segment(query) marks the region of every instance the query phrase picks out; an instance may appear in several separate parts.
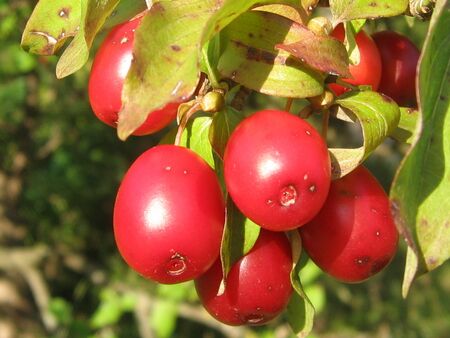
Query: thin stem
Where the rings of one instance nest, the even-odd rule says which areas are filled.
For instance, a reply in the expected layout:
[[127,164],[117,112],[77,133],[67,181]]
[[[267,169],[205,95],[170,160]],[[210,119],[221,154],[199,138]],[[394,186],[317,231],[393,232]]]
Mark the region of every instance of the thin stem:
[[292,98],[288,98],[286,101],[285,107],[285,111],[290,112],[292,106],[293,100]]
[[177,132],[175,139],[174,144],[178,146],[180,145],[181,139],[183,132],[186,127],[187,123],[192,115],[194,114],[201,109],[201,104],[198,102],[196,102],[183,116],[180,120]]
[[311,115],[313,111],[311,105],[306,105],[298,114],[298,116],[303,119],[307,119]]
[[322,123],[322,127],[321,134],[324,141],[327,142],[327,136],[328,128],[329,124],[330,112],[328,109],[324,109],[326,110],[323,110]]
[[337,84],[350,89],[353,90],[358,90],[358,87],[351,84],[342,80],[341,78],[337,78],[336,80],[336,84]]

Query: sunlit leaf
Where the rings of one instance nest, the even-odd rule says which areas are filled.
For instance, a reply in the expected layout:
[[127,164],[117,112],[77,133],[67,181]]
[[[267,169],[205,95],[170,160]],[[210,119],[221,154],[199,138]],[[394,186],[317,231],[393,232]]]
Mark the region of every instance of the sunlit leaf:
[[403,295],[406,296],[414,279],[422,273],[433,270],[450,258],[450,186],[450,93],[449,89],[450,73],[450,36],[447,31],[450,26],[450,6],[447,0],[437,1],[429,32],[424,45],[420,62],[418,80],[420,110],[422,115],[419,120],[417,137],[413,140],[413,144],[398,170],[391,189],[391,196],[392,207],[397,225],[408,244],[408,250],[403,287]]
[[416,129],[418,125],[418,119],[421,117],[417,109],[402,107],[400,109],[401,114],[400,115],[400,120],[398,126],[391,136],[398,141],[404,143],[412,144],[414,142],[414,138],[417,136]]
[[224,109],[214,115],[212,124],[209,136],[212,147],[220,158],[223,158],[224,153],[227,142],[232,132],[239,123],[244,118],[243,114],[239,112],[228,106]]
[[235,20],[222,31],[223,53],[220,59],[218,67],[221,74],[248,88],[270,95],[301,98],[319,95],[323,90],[324,75],[312,70],[301,62],[291,57],[289,53],[275,50],[275,44],[289,44],[300,40],[299,25],[290,20],[275,14],[257,11],[252,11],[244,14]]
[[[185,101],[191,96],[195,89],[198,81],[201,64],[202,49],[205,43],[209,41],[219,32],[237,17],[256,4],[265,4],[268,0],[255,1],[211,0],[174,0],[172,1],[162,1],[155,3],[145,17],[136,33],[134,53],[135,57],[125,82],[122,98],[123,103],[122,110],[119,114],[118,131],[119,138],[125,139],[144,122],[150,112],[172,101]],[[284,0],[279,3],[289,3],[293,1]]]
[[115,8],[119,0],[102,0],[104,1],[96,0],[86,1],[81,1],[81,23],[78,31],[76,35],[59,59],[56,69],[56,74],[58,78],[62,78],[71,74],[78,70],[87,62],[89,55],[89,51],[95,37],[107,18]]
[[227,216],[221,248],[221,255],[223,275],[226,276],[235,262],[248,253],[253,247],[260,233],[260,227],[256,224],[244,216],[229,197],[227,203]]
[[340,118],[358,122],[362,126],[363,144],[361,147],[352,149],[338,148],[330,148],[332,163],[332,175],[334,179],[342,177],[349,173],[358,166],[375,150],[377,146],[383,142],[386,137],[392,134],[397,127],[400,117],[400,111],[397,105],[388,97],[376,92],[368,91],[355,91],[340,97],[336,100],[336,104],[343,108],[338,112],[345,115]]
[[394,1],[390,0],[330,0],[330,6],[333,17],[336,22],[346,21],[355,19],[372,18],[395,16],[404,13],[408,6],[408,0],[398,0]]
[[218,2],[198,0],[194,1],[174,0],[155,3],[143,19],[135,34],[134,53],[134,58],[126,79],[122,95],[123,106],[119,115],[118,134],[121,139],[125,139],[146,120],[149,112],[161,107],[170,102],[187,100],[192,94],[195,89],[199,77],[201,49],[200,38],[206,23],[215,10]]
[[300,280],[300,269],[301,265],[299,265],[302,248],[301,239],[297,230],[289,232],[289,235],[292,249],[293,267],[291,273],[291,283],[294,289],[294,290],[287,308],[287,318],[290,326],[297,337],[302,338],[307,337],[312,330],[315,312],[314,306],[313,305],[307,296]]
[[[200,115],[197,112],[197,115],[191,118],[188,122],[180,140],[180,145],[188,148],[199,154],[213,169],[215,166],[215,162],[213,154],[213,150],[209,138],[209,132],[212,121],[212,116],[208,115]],[[174,144],[175,138],[177,132],[177,128],[174,128],[161,140],[160,144]]]
[[81,25],[81,6],[87,1],[62,1],[40,0],[36,5],[30,18],[29,19],[23,32],[21,44],[24,49],[32,53],[43,55],[52,55],[60,48],[67,39],[76,35]]
[[299,24],[296,28],[296,33],[298,36],[298,41],[288,44],[277,44],[276,48],[284,50],[311,67],[320,71],[335,75],[346,77],[351,77],[351,76],[348,66],[348,54],[341,42],[328,36],[315,34],[306,27]]

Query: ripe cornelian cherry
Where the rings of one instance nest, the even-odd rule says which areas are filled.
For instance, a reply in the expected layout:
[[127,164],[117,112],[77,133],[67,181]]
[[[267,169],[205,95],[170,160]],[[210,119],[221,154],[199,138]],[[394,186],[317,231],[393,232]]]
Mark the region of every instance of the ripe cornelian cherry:
[[214,171],[202,158],[189,149],[172,145],[159,145],[148,150],[138,157],[127,172],[118,190],[114,208],[114,233],[117,246],[124,259],[132,268],[145,277],[163,283],[172,284],[194,279],[207,270],[214,262],[219,254],[225,215],[225,205],[220,186]]
[[320,212],[313,220],[299,230],[303,243],[303,247],[313,261],[323,270],[337,279],[346,282],[359,282],[369,278],[384,268],[391,260],[396,252],[398,240],[398,233],[390,212],[388,197],[378,182],[366,168],[360,166],[348,175],[338,180],[332,182],[328,198]]
[[382,73],[379,91],[395,100],[401,106],[408,106],[413,107],[417,106],[415,86],[416,80],[416,70],[420,54],[419,49],[406,37],[398,33],[391,31],[384,31],[373,34],[373,38],[379,49],[381,57],[383,70]]
[[205,308],[214,318],[228,325],[261,325],[274,318],[284,310],[289,300],[292,290],[290,279],[290,273],[292,266],[292,259],[290,245],[284,233],[262,230],[252,250],[233,265],[228,275],[223,292],[221,292],[220,287],[223,278],[222,267],[220,259],[203,275],[195,281],[195,286],[200,299]]
[[310,220],[318,213],[326,198],[330,184],[330,162],[327,146],[319,134],[310,124],[296,116],[284,111],[272,110],[264,110],[255,113],[241,122],[231,135],[227,144],[224,156],[224,172],[226,187],[232,199],[243,214],[265,229],[276,231],[286,231],[301,226]]
[[[94,59],[90,75],[88,89],[90,103],[94,113],[102,122],[113,127],[117,127],[118,115],[122,105],[122,100],[121,96],[125,78],[131,65],[133,57],[132,50],[133,52],[134,33],[142,18],[142,16],[114,27],[102,43]],[[179,104],[174,102],[168,104],[162,108],[154,111],[150,114],[146,120],[132,135],[146,135],[160,130],[166,126],[175,119]]]
[[[350,64],[348,69],[353,77],[352,79],[342,79],[346,82],[355,85],[370,85],[373,91],[377,91],[380,82],[382,71],[382,66],[380,54],[376,45],[372,38],[362,30],[356,34],[356,43],[358,47],[360,55],[360,62],[354,65]],[[339,24],[330,35],[343,43],[345,36],[345,31],[343,25]],[[336,95],[341,95],[349,89],[336,84],[329,84],[330,87]]]

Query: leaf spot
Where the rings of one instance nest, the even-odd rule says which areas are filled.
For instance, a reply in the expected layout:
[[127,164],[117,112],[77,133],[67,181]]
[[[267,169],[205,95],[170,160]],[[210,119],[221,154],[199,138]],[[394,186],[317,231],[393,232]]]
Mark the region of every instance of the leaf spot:
[[69,18],[70,11],[69,8],[61,8],[58,13],[59,17],[67,19]]
[[56,38],[49,34],[45,32],[37,31],[32,31],[29,33],[45,37],[47,39],[47,43],[51,45],[55,45],[58,41]]
[[178,45],[174,45],[176,44],[170,46],[173,51],[177,52],[181,51],[182,48]]

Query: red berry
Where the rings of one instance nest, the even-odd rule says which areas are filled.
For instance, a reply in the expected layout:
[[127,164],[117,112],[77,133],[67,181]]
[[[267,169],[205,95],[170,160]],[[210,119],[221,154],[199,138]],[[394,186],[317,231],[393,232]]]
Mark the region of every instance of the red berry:
[[287,112],[274,110],[265,110],[256,113],[247,118],[239,124],[230,137],[224,155],[224,171],[226,186],[231,197],[242,213],[262,227],[274,231],[282,231],[292,229],[303,225],[318,213],[326,198],[330,183],[330,163],[328,151],[326,145],[316,130],[305,121]]
[[[371,37],[361,30],[356,34],[356,43],[359,49],[360,57],[360,62],[355,65],[350,64],[349,68],[350,72],[353,77],[352,79],[343,79],[344,81],[354,85],[370,85],[373,91],[377,91],[381,79],[382,67],[380,55],[377,47]],[[345,32],[342,24],[339,24],[330,35],[343,42],[345,37]],[[329,84],[330,87],[336,95],[340,95],[347,91],[345,87],[335,84]]]
[[372,276],[384,268],[391,260],[395,254],[397,248],[398,234],[390,212],[388,197],[378,182],[366,168],[361,166],[341,179],[332,182],[328,198],[319,214],[310,222],[300,229],[304,249],[318,266],[333,277],[346,282],[360,282]]
[[290,279],[290,273],[292,266],[292,259],[290,245],[284,233],[278,233],[262,230],[259,237],[251,251],[233,265],[227,277],[224,292],[218,295],[223,276],[220,259],[216,261],[212,268],[195,281],[196,290],[202,303],[209,313],[218,320],[229,325],[261,325],[276,317],[287,306],[292,290]]
[[378,47],[381,56],[383,72],[382,73],[379,91],[395,100],[401,106],[416,106],[416,93],[415,89],[416,77],[416,70],[420,54],[419,49],[406,37],[395,32],[389,31],[374,33],[373,38]]
[[119,188],[114,209],[114,234],[119,251],[127,263],[134,269],[145,277],[163,283],[177,283],[196,278],[207,270],[214,262],[219,254],[225,214],[225,207],[220,186],[214,172],[202,158],[189,149],[172,145],[159,145],[143,153],[128,170]]
[[[115,27],[107,36],[103,42],[96,55],[91,70],[88,89],[91,106],[96,116],[103,122],[116,128],[118,119],[118,114],[122,105],[122,100],[121,98],[124,81],[132,62],[133,57],[132,53],[133,49],[134,33],[140,22],[143,17],[139,17],[131,21],[126,22]],[[158,131],[166,126],[175,119],[179,103],[170,103],[161,109],[155,110],[147,119],[133,134],[136,135],[145,135]]]

